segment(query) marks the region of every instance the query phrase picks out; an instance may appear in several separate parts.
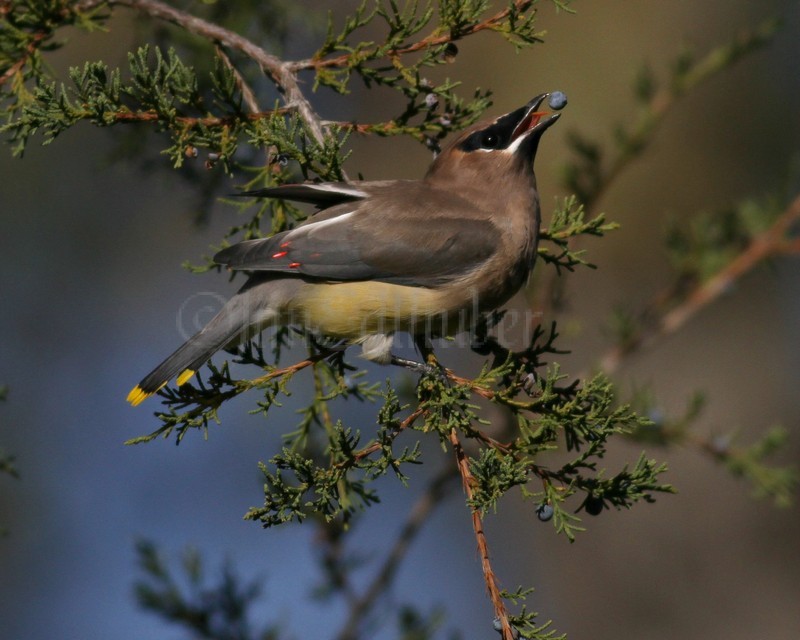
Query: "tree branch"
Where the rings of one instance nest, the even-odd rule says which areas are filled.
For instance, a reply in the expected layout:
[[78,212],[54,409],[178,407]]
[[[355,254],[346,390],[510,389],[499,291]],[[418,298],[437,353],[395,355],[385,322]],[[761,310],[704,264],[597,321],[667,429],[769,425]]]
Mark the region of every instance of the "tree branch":
[[[250,121],[264,120],[280,114],[284,114],[293,110],[289,106],[266,111],[257,111],[246,114],[240,114],[233,116],[210,116],[204,117],[176,116],[171,120],[186,128],[201,127],[220,127],[233,124],[238,120],[244,118]],[[154,110],[138,111],[123,111],[104,113],[104,118],[121,123],[133,123],[167,121],[163,116]]]
[[[450,43],[482,31],[493,28],[504,21],[511,14],[511,9],[507,8],[482,21],[468,26],[456,33],[441,34],[440,30],[436,30],[420,40],[404,47],[388,51],[385,55],[389,58],[414,53],[432,47]],[[305,70],[315,70],[332,67],[347,67],[353,55],[349,53],[326,59],[312,58],[287,63],[290,70],[294,72]],[[524,12],[533,4],[533,0],[515,0],[515,10],[520,13]],[[360,52],[360,57],[371,57],[372,52],[368,53]]]
[[[495,611],[495,617],[499,619],[502,627],[502,640],[514,640],[514,635],[508,619],[508,615],[497,582],[497,578],[491,566],[488,546],[483,528],[482,520],[479,510],[472,508],[472,523],[481,560],[483,574],[487,589]],[[456,429],[451,429],[449,438],[456,456],[457,466],[462,479],[463,486],[468,502],[472,499],[472,486],[474,482],[474,478],[469,468],[469,463],[460,441]]]
[[[790,249],[800,249],[800,243],[787,241],[786,235],[793,223],[800,219],[800,196],[797,196],[787,208],[773,223],[770,227],[752,240],[748,247],[708,280],[697,285],[684,299],[682,303],[665,313],[658,319],[641,329],[637,335],[623,345],[617,345],[607,352],[600,362],[601,370],[608,374],[612,374],[618,370],[624,357],[635,351],[649,347],[659,339],[675,333],[700,311],[729,291],[733,283],[749,272],[766,259],[774,255],[783,255]],[[654,297],[648,308],[655,308],[664,297],[663,293]]]
[[[390,435],[392,441],[403,431],[409,427],[420,417],[427,412],[419,407],[404,419]],[[381,449],[384,444],[376,441],[371,444],[364,447],[353,453],[353,460],[357,462]]]
[[22,70],[29,60],[34,54],[40,45],[50,35],[46,32],[39,32],[32,35],[30,41],[25,49],[25,54],[10,66],[0,77],[0,87],[12,78]]
[[150,16],[179,26],[189,32],[221,44],[230,49],[238,51],[255,61],[272,80],[283,95],[287,107],[296,109],[314,139],[322,145],[324,138],[324,134],[319,117],[299,87],[296,76],[289,64],[237,33],[170,6],[157,0],[81,0],[74,5],[75,11],[88,11],[104,4],[126,6]]

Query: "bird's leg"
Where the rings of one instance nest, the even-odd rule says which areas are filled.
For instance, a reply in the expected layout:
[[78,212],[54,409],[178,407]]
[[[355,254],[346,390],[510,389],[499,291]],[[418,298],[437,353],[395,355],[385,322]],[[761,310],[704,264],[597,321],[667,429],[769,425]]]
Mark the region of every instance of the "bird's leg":
[[437,370],[429,364],[392,355],[390,360],[391,364],[404,367],[405,368],[420,373],[432,373]]
[[443,373],[433,351],[432,346],[429,339],[425,335],[414,336],[415,345],[423,358],[423,362],[403,358],[393,355],[391,357],[391,364],[399,366],[421,373]]

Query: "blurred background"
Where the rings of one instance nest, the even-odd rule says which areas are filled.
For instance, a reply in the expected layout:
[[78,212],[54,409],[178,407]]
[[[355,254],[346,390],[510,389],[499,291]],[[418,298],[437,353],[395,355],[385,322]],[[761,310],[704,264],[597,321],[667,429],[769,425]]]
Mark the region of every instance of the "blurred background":
[[[310,592],[320,581],[311,526],[291,526],[265,531],[241,516],[263,500],[257,462],[271,457],[302,398],[295,398],[270,422],[247,414],[252,398],[227,406],[206,440],[192,432],[178,448],[170,440],[126,448],[122,441],[157,428],[155,400],[134,410],[123,401],[130,387],[182,341],[186,321],[217,296],[227,297],[234,288],[223,275],[191,275],[180,263],[199,262],[232,223],[232,210],[219,204],[205,226],[194,224],[194,193],[156,153],[147,172],[137,163],[109,160],[114,133],[83,125],[70,130],[47,148],[31,145],[22,161],[0,154],[0,245],[6,266],[0,273],[0,383],[10,386],[8,401],[0,405],[0,447],[16,455],[21,479],[0,478],[0,525],[9,532],[0,542],[0,637],[9,639],[182,637],[182,632],[137,609],[131,588],[138,573],[133,543],[144,536],[175,556],[191,544],[204,554],[213,579],[227,559],[244,578],[263,578],[265,587],[256,621],[276,620],[295,638],[332,637],[345,616],[338,603],[312,600]],[[574,351],[564,362],[576,374],[609,348],[608,313],[619,302],[642,303],[664,286],[669,274],[663,239],[668,220],[688,220],[699,212],[787,189],[800,145],[800,14],[796,1],[575,2],[576,16],[542,5],[539,21],[547,43],[518,54],[491,34],[468,39],[447,73],[462,80],[465,97],[477,86],[494,90],[493,116],[509,111],[542,91],[563,90],[571,101],[559,124],[543,138],[536,166],[545,211],[552,210],[568,153],[564,138],[571,129],[607,141],[614,126],[635,116],[630,86],[645,61],[662,77],[685,43],[702,54],[771,15],[784,16],[784,26],[772,44],[694,90],[672,111],[648,152],[628,169],[599,205],[622,229],[586,247],[598,269],[570,276],[562,346]],[[538,588],[528,604],[574,639],[800,638],[800,520],[796,506],[778,511],[695,450],[647,448],[650,456],[669,461],[668,479],[680,492],[627,512],[605,511],[572,546],[537,519],[531,505],[507,499],[487,522],[489,540],[504,588],[533,584]],[[800,277],[797,258],[786,257],[750,274],[676,335],[626,361],[617,378],[624,390],[652,384],[666,413],[679,414],[693,390],[703,390],[710,401],[697,429],[705,435],[738,430],[744,443],[778,422],[793,432],[783,464],[799,459]],[[411,602],[428,612],[441,605],[448,615],[444,630],[460,630],[464,638],[493,637],[491,608],[485,593],[467,510],[457,490],[426,525],[399,573],[389,604]],[[353,138],[348,173],[372,179],[421,177],[431,157],[427,150],[410,140]],[[352,535],[366,558],[378,558],[390,545],[425,478],[417,477],[408,491],[388,481],[382,502],[361,520]],[[121,10],[109,33],[70,34],[70,45],[50,58],[56,70],[98,58],[119,66],[144,35]],[[324,118],[372,121],[391,112],[393,105],[371,103],[368,91],[345,98],[319,93],[312,98]],[[295,15],[299,35],[286,54],[298,58],[316,49],[304,16],[320,4],[306,1]],[[374,407],[344,406],[346,423],[366,431],[374,421]],[[640,445],[619,443],[606,463],[611,470],[639,456]],[[376,381],[399,372],[372,368]],[[344,2],[329,5],[337,12],[354,6]]]

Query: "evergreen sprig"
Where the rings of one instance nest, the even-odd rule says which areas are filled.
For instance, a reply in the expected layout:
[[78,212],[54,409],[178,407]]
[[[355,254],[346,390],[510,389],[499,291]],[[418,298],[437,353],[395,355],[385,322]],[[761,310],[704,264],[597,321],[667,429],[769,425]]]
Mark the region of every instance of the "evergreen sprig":
[[549,227],[542,229],[540,233],[540,240],[555,245],[556,252],[546,245],[538,247],[539,256],[544,262],[554,265],[559,275],[562,270],[573,271],[579,265],[595,268],[593,264],[585,260],[585,250],[575,249],[573,240],[578,237],[583,236],[603,237],[606,233],[618,229],[619,225],[613,222],[606,222],[604,214],[600,214],[588,220],[586,219],[585,208],[575,196],[568,196],[562,200],[553,212]]
[[[518,614],[509,616],[509,621],[518,637],[534,640],[566,640],[566,634],[557,634],[557,630],[552,628],[554,623],[550,620],[537,625],[536,620],[539,616],[538,612],[529,611],[525,602],[534,590],[520,586],[514,591],[501,591],[502,597],[515,605],[523,603]],[[495,619],[495,629],[500,621]]]

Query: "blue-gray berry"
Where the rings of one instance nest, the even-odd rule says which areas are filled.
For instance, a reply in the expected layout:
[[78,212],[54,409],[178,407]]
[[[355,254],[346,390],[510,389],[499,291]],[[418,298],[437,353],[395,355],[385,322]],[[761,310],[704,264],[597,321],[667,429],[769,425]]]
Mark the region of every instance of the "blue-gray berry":
[[567,96],[563,92],[559,91],[555,91],[550,94],[548,102],[549,107],[554,110],[561,110],[566,106],[568,101]]
[[554,511],[553,507],[549,504],[541,504],[536,510],[537,516],[541,522],[545,522],[549,521],[553,517]]
[[[502,623],[498,617],[493,618],[493,627],[498,633],[502,634],[503,628]],[[517,640],[520,635],[518,630],[512,627],[512,631],[513,637]]]

